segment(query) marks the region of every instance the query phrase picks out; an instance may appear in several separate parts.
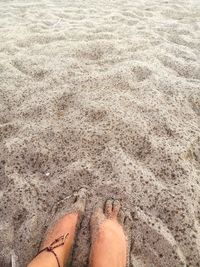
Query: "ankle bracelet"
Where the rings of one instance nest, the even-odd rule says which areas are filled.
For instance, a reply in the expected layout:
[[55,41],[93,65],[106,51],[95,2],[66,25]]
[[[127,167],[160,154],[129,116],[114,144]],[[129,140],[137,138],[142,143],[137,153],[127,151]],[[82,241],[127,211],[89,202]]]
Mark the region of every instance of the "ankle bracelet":
[[59,267],[61,267],[57,254],[54,251],[54,249],[60,246],[64,245],[66,239],[69,234],[70,233],[67,233],[63,235],[56,239],[49,245],[51,246],[48,246],[38,252],[35,257],[39,255],[41,253],[45,251],[50,252],[55,256],[58,266]]

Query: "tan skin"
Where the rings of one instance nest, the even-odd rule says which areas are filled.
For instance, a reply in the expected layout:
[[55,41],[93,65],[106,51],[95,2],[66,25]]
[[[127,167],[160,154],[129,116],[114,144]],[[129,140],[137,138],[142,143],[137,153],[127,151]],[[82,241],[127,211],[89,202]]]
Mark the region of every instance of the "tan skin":
[[[126,267],[127,249],[127,244],[125,234],[123,229],[123,225],[124,217],[123,213],[120,209],[120,205],[119,201],[108,200],[105,205],[105,209],[97,208],[93,214],[91,220],[91,238],[92,244],[90,254],[89,267]],[[79,211],[67,214],[60,219],[53,227],[50,232],[45,239],[40,249],[50,245],[55,239],[61,236],[66,233],[69,233],[64,245],[54,249],[54,251],[57,255],[61,266],[62,267],[68,262],[71,250],[74,242],[76,231],[76,226],[78,222],[79,218]],[[27,267],[59,267],[55,257],[52,253],[48,252],[42,252],[29,263]]]

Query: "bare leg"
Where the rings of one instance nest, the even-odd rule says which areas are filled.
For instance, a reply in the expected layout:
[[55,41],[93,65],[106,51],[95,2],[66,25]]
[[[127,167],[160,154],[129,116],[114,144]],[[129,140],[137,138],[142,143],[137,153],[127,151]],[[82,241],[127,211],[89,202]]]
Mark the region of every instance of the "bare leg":
[[[61,267],[63,267],[67,262],[70,256],[71,251],[74,241],[77,227],[80,217],[84,211],[85,207],[85,195],[82,194],[78,196],[76,201],[69,212],[60,218],[48,231],[40,248],[40,250],[50,245],[56,239],[65,234],[69,233],[65,242],[64,245],[58,247],[53,250],[56,254],[58,258]],[[49,252],[44,251],[33,259],[27,267],[58,267],[58,264],[55,255]]]
[[116,200],[115,201],[111,200],[107,200],[105,206],[105,211],[101,208],[97,208],[92,216],[91,223],[91,227],[92,243],[90,257],[90,267],[125,267],[127,258],[127,243],[125,234],[123,228],[124,218],[124,214],[120,208],[120,202]]

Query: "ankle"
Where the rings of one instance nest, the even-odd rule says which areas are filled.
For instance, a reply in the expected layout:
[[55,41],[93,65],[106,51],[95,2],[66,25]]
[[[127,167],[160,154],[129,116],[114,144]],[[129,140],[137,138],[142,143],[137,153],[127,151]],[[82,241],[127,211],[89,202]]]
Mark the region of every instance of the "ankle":
[[[45,251],[40,254],[39,254],[31,261],[27,267],[50,267],[48,266],[54,267],[58,267],[58,263],[56,258],[54,254],[53,256],[53,253],[47,252]],[[58,258],[60,266],[63,267],[64,267],[64,262],[62,253],[58,253],[56,250],[56,254]]]

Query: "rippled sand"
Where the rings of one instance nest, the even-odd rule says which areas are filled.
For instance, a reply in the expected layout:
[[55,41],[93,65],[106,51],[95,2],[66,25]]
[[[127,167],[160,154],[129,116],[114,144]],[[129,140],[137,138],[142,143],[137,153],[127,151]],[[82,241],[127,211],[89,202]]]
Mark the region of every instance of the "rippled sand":
[[0,180],[0,256],[0,266],[9,266],[11,248],[18,257],[19,267],[24,267],[36,252],[45,229],[45,225],[51,220],[51,208],[61,199],[69,195],[69,204],[75,191],[82,187],[87,187],[89,193],[86,214],[76,244],[73,260],[73,267],[87,266],[89,246],[89,218],[95,203],[108,197],[115,197],[121,199],[125,207],[130,210],[133,221],[131,255],[131,267],[200,267],[200,24],[200,5],[198,1],[148,0],[105,1],[101,0],[85,1],[16,1],[0,1]]

